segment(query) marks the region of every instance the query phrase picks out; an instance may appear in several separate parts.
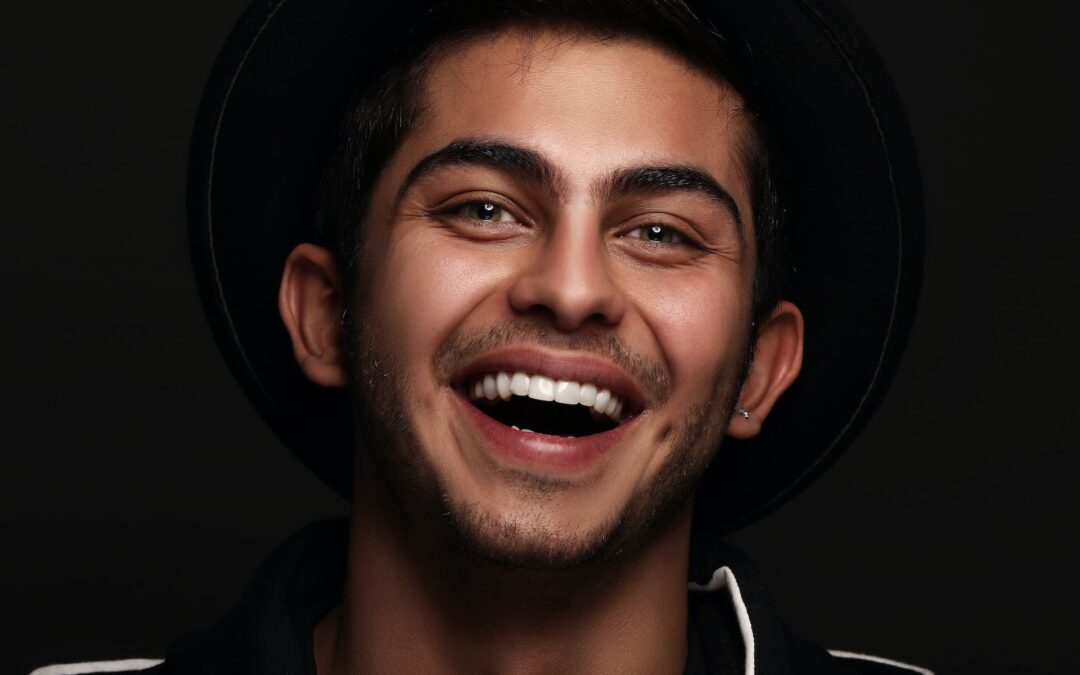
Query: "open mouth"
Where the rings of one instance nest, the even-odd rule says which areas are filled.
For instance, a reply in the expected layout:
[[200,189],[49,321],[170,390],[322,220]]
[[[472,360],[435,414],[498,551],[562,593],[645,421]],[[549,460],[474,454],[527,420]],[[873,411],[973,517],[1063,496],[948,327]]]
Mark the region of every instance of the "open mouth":
[[520,372],[499,371],[471,374],[460,384],[460,388],[472,404],[485,414],[504,425],[519,431],[566,437],[584,437],[611,430],[637,414],[636,405],[623,396],[595,383],[560,380],[543,375]]

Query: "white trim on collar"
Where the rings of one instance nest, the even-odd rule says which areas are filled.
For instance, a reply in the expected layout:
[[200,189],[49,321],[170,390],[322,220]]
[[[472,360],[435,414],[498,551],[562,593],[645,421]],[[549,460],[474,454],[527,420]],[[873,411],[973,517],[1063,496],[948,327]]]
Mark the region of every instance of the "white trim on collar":
[[838,650],[828,650],[833,657],[845,659],[862,660],[877,663],[908,670],[921,675],[935,675],[932,671],[917,666],[877,656]]
[[691,582],[687,585],[691,591],[706,592],[721,590],[727,590],[731,600],[737,619],[744,646],[745,658],[745,675],[755,675],[755,657],[754,636],[747,608],[741,594],[736,578],[729,567],[724,566],[715,570],[709,582],[703,585]]
[[111,673],[137,671],[151,668],[161,663],[161,659],[125,659],[119,660],[52,665],[36,669],[29,675],[79,675],[95,673]]

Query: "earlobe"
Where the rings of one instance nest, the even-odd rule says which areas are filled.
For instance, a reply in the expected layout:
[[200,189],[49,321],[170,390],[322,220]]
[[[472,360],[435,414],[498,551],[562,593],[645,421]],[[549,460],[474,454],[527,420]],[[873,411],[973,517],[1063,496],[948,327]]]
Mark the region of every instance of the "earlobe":
[[327,249],[305,242],[292,250],[285,264],[279,291],[279,311],[290,336],[295,357],[306,376],[317,384],[329,387],[342,387],[348,382],[341,321],[344,293],[340,271],[332,253]]
[[735,438],[744,439],[752,438],[760,432],[762,425],[778,398],[793,383],[801,369],[804,333],[804,325],[802,313],[795,305],[787,301],[780,301],[758,331],[753,363],[738,399],[735,403],[736,409],[729,422],[728,435]]

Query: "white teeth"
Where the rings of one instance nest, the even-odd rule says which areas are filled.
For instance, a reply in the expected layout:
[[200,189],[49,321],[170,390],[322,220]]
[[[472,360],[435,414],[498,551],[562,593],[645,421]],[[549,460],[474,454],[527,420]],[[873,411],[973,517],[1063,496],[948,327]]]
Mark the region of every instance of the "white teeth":
[[554,400],[559,403],[571,405],[575,405],[579,403],[581,385],[575,382],[559,380],[555,385],[555,391]]
[[503,372],[499,372],[496,377],[496,387],[500,398],[505,401],[510,399],[512,395],[511,384],[511,379],[508,373]]
[[581,386],[579,394],[579,404],[589,407],[594,406],[597,393],[597,389],[595,385],[589,384],[585,384]]
[[617,408],[619,402],[618,399],[612,396],[607,405],[604,411],[605,414],[613,417]]
[[473,400],[494,401],[498,399],[509,400],[514,396],[527,396],[539,401],[552,401],[567,405],[582,405],[593,409],[597,414],[606,416],[616,422],[621,419],[624,408],[624,401],[609,390],[590,383],[582,383],[566,380],[559,380],[541,375],[529,375],[523,372],[513,372],[502,371],[477,376],[468,389]]
[[610,391],[606,389],[601,389],[597,394],[593,406],[597,412],[604,414],[606,410],[607,405],[610,401],[612,397]]
[[553,401],[555,397],[554,394],[554,380],[550,378],[540,375],[534,375],[530,377],[528,396],[533,399],[541,401]]
[[483,388],[485,397],[489,400],[495,400],[498,396],[497,388],[495,378],[493,375],[489,374],[483,378]]
[[510,385],[511,391],[513,395],[522,396],[527,396],[529,391],[530,381],[529,376],[521,372],[515,372],[512,377]]

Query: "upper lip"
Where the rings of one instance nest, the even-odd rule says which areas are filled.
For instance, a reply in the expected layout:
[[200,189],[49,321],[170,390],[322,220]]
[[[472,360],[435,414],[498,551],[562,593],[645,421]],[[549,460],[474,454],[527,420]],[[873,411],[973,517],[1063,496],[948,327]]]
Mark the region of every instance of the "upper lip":
[[593,384],[607,389],[622,398],[629,410],[636,413],[645,407],[645,398],[633,378],[621,369],[608,361],[584,352],[556,352],[527,347],[509,347],[488,352],[468,362],[455,373],[452,383],[455,387],[462,386],[469,377],[480,374],[503,371],[511,373],[522,372],[531,375],[542,375],[553,379]]

